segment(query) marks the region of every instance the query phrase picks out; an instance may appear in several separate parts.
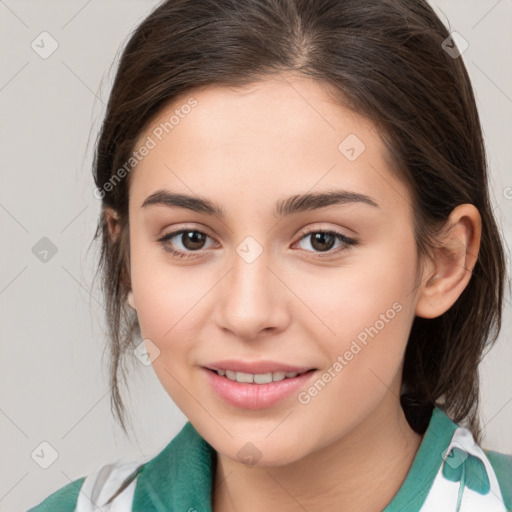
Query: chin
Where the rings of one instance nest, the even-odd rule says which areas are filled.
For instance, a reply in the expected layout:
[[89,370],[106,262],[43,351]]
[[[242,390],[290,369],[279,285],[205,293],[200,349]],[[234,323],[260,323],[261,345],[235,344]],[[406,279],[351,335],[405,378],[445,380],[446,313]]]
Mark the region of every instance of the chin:
[[216,450],[226,457],[233,461],[244,465],[249,468],[256,467],[275,467],[284,466],[293,463],[302,458],[303,454],[297,450],[297,444],[284,445],[281,441],[277,439],[270,442],[269,440],[255,441],[234,442],[234,446],[230,446],[228,450]]

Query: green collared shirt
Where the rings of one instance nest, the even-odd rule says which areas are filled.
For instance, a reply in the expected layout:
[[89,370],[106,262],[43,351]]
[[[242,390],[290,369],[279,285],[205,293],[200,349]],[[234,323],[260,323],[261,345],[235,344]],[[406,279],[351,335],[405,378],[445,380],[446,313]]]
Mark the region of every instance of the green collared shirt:
[[[489,450],[483,450],[474,443],[468,430],[459,428],[440,407],[435,407],[430,422],[404,483],[383,512],[458,511],[512,511],[512,456]],[[212,512],[211,502],[212,488],[216,462],[216,452],[199,434],[188,421],[180,432],[163,450],[150,460],[137,466],[124,486],[123,492],[131,492],[122,510],[137,512]],[[85,476],[61,488],[28,512],[73,512],[79,500],[87,500],[92,496],[85,496],[84,487]],[[101,505],[101,510],[109,511],[108,506]]]

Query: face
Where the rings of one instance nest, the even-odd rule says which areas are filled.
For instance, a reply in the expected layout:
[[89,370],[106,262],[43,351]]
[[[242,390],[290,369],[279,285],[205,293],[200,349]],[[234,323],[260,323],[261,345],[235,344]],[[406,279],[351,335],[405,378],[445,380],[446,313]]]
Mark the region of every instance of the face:
[[[222,455],[238,461],[247,449],[259,465],[276,465],[296,461],[348,435],[391,399],[398,400],[403,356],[415,311],[416,296],[413,290],[418,270],[409,191],[388,166],[385,147],[372,123],[336,103],[325,87],[310,78],[291,77],[258,82],[240,89],[210,87],[190,93],[168,105],[140,137],[137,147],[149,147],[130,176],[129,217],[130,240],[131,306],[136,309],[141,329],[155,372],[167,392],[204,438]],[[268,384],[238,384],[207,369],[226,359],[246,371],[244,364],[271,362],[255,370],[263,383],[272,368],[296,367],[310,372]],[[288,198],[310,194],[321,195],[315,200]],[[194,197],[187,201],[165,193]]]

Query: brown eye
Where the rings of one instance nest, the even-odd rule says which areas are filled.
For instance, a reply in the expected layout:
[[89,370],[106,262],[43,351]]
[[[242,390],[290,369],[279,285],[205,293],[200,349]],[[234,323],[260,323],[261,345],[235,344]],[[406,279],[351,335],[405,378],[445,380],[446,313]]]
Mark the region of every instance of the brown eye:
[[[327,253],[329,255],[337,253],[341,251],[349,250],[352,246],[357,245],[358,241],[335,231],[317,231],[311,231],[303,234],[300,241],[304,240],[308,241],[313,250],[308,252]],[[331,250],[335,246],[336,242],[340,242],[340,246],[335,250]]]
[[207,234],[197,230],[189,229],[183,229],[168,234],[158,240],[164,247],[165,250],[177,257],[186,258],[195,257],[194,252],[200,253],[205,247],[205,243],[209,237]]

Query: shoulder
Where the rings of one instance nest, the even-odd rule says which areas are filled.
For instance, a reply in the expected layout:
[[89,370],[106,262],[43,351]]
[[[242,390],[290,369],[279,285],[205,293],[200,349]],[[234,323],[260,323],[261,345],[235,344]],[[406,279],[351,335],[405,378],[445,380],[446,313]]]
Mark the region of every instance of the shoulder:
[[50,495],[39,504],[34,507],[29,509],[27,512],[74,512],[78,495],[86,477],[85,476],[71,482],[57,490]]
[[512,454],[506,454],[487,449],[483,449],[488,459],[492,466],[499,484],[500,488],[507,510],[512,511]]
[[162,510],[162,504],[180,503],[180,508],[201,510],[210,501],[216,454],[214,449],[207,443],[188,421],[181,430],[162,450],[149,460],[137,460],[129,462],[119,461],[101,466],[95,471],[77,480],[58,490],[29,512],[106,512],[117,510],[138,510],[151,511]]
[[[103,465],[87,475],[76,480],[57,490],[38,505],[26,512],[91,512],[99,509],[105,512],[112,510],[131,510],[133,503],[143,503],[136,509],[147,510],[146,503],[150,503],[154,508],[153,499],[159,501],[169,495],[192,493],[188,501],[197,498],[197,485],[202,482],[204,494],[206,497],[206,488],[212,473],[211,459],[213,450],[200,436],[188,421],[180,432],[159,453],[149,460],[121,461]],[[155,482],[160,483],[157,487],[157,497],[153,488]],[[196,486],[191,486],[190,481],[195,481]],[[165,481],[161,478],[165,474]]]
[[[425,448],[424,452],[433,453],[433,466],[435,477],[421,508],[422,512],[439,510],[439,503],[462,504],[461,511],[481,511],[512,512],[512,456],[485,448],[476,442],[472,432],[466,427],[453,422],[443,409],[439,408],[433,411],[431,420],[420,449]],[[403,510],[410,510],[406,505]],[[418,473],[425,473],[421,469]],[[428,455],[425,460],[429,460]]]
[[110,501],[115,498],[121,503],[130,502],[133,497],[138,475],[144,464],[140,461],[130,462],[117,462],[101,466],[95,471],[70,483],[56,491],[35,507],[26,512],[90,512],[98,510],[97,506],[105,511],[110,510]]

